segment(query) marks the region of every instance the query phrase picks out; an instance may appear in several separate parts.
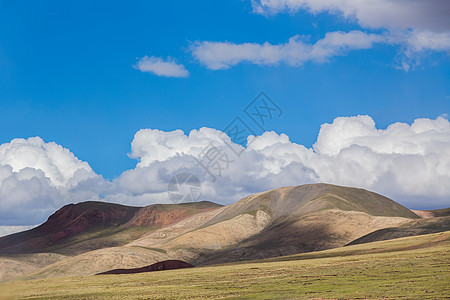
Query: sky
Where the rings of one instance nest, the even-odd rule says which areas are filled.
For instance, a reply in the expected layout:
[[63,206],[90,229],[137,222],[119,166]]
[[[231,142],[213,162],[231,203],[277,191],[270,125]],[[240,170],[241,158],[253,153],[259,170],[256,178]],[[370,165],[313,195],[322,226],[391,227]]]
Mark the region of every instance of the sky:
[[[322,182],[365,188],[386,195],[410,208],[425,209],[448,207],[450,202],[450,126],[447,115],[450,110],[450,5],[448,1],[334,0],[127,1],[23,1],[1,0],[0,5],[0,235],[41,223],[55,210],[67,203],[91,200],[99,200],[140,206],[155,203],[171,203],[167,193],[168,182],[181,172],[199,178],[202,193],[200,199],[230,204],[249,194],[283,186]],[[229,151],[225,167],[219,175],[199,164],[211,148],[222,155]],[[226,129],[234,129],[236,117],[250,130],[243,133],[249,142],[237,142]],[[258,126],[262,114],[266,114],[264,126]],[[254,108],[259,108],[259,116],[252,114]]]

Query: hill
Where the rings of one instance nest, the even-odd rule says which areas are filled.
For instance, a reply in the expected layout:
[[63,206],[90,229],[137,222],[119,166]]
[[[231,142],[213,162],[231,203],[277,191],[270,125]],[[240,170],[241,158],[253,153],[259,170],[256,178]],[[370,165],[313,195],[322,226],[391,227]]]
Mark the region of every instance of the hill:
[[156,229],[181,220],[191,215],[219,207],[220,205],[210,202],[187,203],[178,205],[172,204],[158,204],[145,207],[133,207],[110,203],[90,201],[76,204],[70,204],[63,207],[50,216],[46,222],[39,226],[30,230],[0,238],[0,254],[8,254],[54,252],[69,255],[78,254],[102,248],[122,245],[137,238],[146,232]]
[[[193,263],[201,265],[262,258],[328,249],[343,246],[357,238],[382,228],[397,226],[420,217],[408,209],[384,196],[361,189],[325,184],[311,184],[301,186],[280,188],[249,196],[227,207],[220,213],[206,223],[203,227],[177,238],[170,242],[167,246],[174,247],[197,248],[198,257],[193,259]],[[213,238],[215,232],[222,237],[219,241]],[[245,232],[250,234],[239,234],[242,228],[248,228]]]
[[63,243],[71,238],[75,237],[81,233],[85,233],[89,231],[100,231],[110,227],[120,226],[130,220],[139,208],[115,204],[99,202],[90,201],[76,204],[70,204],[63,207],[50,216],[46,222],[37,227],[27,231],[14,234],[0,238],[0,253],[12,254],[44,252],[49,248]]
[[450,230],[450,216],[446,217],[436,217],[428,218],[420,220],[416,220],[405,223],[397,227],[391,227],[377,230],[361,237],[348,244],[351,245],[381,241],[405,237],[421,235],[435,233]]
[[7,297],[13,298],[78,299],[82,298],[111,299],[138,299],[142,298],[163,299],[216,299],[221,298],[240,299],[244,298],[261,299],[431,299],[447,299],[450,292],[448,284],[448,268],[450,240],[450,232],[440,233],[338,248],[329,250],[240,263],[138,274],[118,275],[83,276],[66,278],[31,280],[0,283],[0,293]]
[[[208,202],[173,205],[154,205],[143,208],[137,208],[132,215],[127,215],[118,222],[93,230],[87,229],[43,250],[69,256],[42,267],[31,269],[25,277],[31,279],[37,278],[95,274],[114,269],[137,268],[156,263],[163,260],[181,260],[198,266],[274,257],[330,249],[345,246],[367,236],[366,241],[385,239],[402,236],[375,235],[385,229],[402,230],[412,235],[449,230],[449,223],[440,217],[432,217],[425,219],[399,204],[381,195],[361,189],[324,184],[313,184],[294,187],[285,187],[248,196],[233,204],[224,207]],[[430,229],[430,225],[434,231],[422,231],[423,227]],[[21,258],[14,258],[19,263]]]
[[320,183],[297,186],[279,188],[265,192],[251,195],[229,206],[221,213],[207,223],[211,224],[230,219],[238,215],[245,213],[251,213],[259,210],[264,211],[271,215],[273,219],[280,219],[286,217],[300,216],[309,213],[321,210],[334,209],[338,209],[344,211],[359,211],[373,216],[400,217],[418,219],[419,217],[410,210],[390,199],[381,195],[362,189]]

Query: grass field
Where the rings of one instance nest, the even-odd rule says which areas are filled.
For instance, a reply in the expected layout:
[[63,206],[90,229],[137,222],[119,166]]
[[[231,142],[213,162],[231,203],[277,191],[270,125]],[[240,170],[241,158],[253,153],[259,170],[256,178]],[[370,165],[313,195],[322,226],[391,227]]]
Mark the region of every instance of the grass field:
[[27,298],[44,299],[53,298],[76,299],[92,299],[96,298],[119,299],[129,298],[138,299],[215,299],[219,298],[294,299],[338,298],[365,299],[442,299],[450,297],[450,232],[434,234],[352,246],[317,252],[243,263],[188,269],[126,275],[112,275],[72,277],[0,283],[0,291],[4,298]]

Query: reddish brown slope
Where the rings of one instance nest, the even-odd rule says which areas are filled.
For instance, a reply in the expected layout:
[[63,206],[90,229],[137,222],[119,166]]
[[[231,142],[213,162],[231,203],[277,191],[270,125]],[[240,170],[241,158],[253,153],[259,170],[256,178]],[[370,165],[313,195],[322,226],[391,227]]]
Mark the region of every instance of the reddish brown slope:
[[151,226],[162,227],[169,225],[182,220],[191,215],[214,209],[221,207],[221,205],[206,201],[201,202],[174,204],[158,204],[152,205],[139,209],[133,217],[133,218],[126,223],[123,227],[147,227]]
[[50,216],[46,222],[37,227],[27,231],[18,233],[0,238],[0,253],[24,253],[41,252],[45,249],[63,242],[67,239],[85,231],[94,229],[99,230],[109,227],[121,225],[130,220],[140,208],[101,202],[89,201],[76,204],[70,204],[63,207]]
[[192,215],[220,207],[220,205],[208,201],[180,204],[158,204],[140,208],[102,202],[89,201],[76,204],[66,205],[49,217],[47,221],[34,229],[0,238],[0,254],[36,253],[49,251],[72,255],[106,247],[119,246],[151,230],[163,227],[181,220]]
[[116,269],[96,274],[96,275],[119,274],[130,274],[147,272],[158,271],[177,269],[184,268],[190,268],[195,267],[194,265],[178,260],[165,260],[167,261],[158,262],[154,264],[147,266],[138,268],[128,269]]

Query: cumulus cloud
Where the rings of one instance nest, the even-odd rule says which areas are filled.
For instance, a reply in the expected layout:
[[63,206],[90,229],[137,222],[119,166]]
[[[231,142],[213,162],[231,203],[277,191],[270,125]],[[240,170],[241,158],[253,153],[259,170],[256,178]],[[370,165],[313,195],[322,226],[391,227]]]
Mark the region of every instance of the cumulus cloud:
[[248,62],[260,65],[276,65],[282,63],[293,66],[298,66],[308,61],[323,62],[334,56],[343,55],[352,50],[367,49],[371,48],[374,43],[384,42],[384,38],[382,35],[370,34],[360,31],[353,31],[346,33],[341,31],[327,33],[324,38],[314,43],[310,43],[306,37],[296,36],[290,38],[288,42],[283,44],[273,45],[267,42],[263,44],[251,43],[236,44],[227,42],[196,42],[191,47],[192,54],[199,62],[214,70],[231,68],[230,67],[242,62]]
[[189,76],[189,72],[186,69],[183,64],[177,64],[173,59],[169,57],[165,60],[161,58],[152,56],[151,57],[145,56],[140,59],[137,63],[135,67],[142,72],[147,72],[152,73],[158,76],[167,77],[173,77],[184,78]]
[[[449,204],[450,186],[446,183],[450,182],[450,125],[448,120],[442,117],[435,119],[417,119],[411,125],[403,123],[395,123],[384,129],[377,129],[372,118],[368,116],[338,117],[330,124],[323,124],[315,144],[311,149],[292,142],[287,135],[268,132],[254,138],[240,157],[234,156],[227,145],[232,140],[218,138],[221,132],[210,128],[203,128],[191,131],[188,135],[179,130],[170,132],[147,129],[139,131],[133,140],[131,156],[139,160],[137,168],[124,173],[118,180],[122,190],[134,195],[154,194],[164,197],[161,193],[166,187],[171,177],[178,172],[190,172],[202,178],[203,195],[205,199],[226,203],[231,203],[248,194],[282,186],[293,185],[316,182],[325,182],[367,188],[392,197],[411,207],[444,206]],[[211,143],[223,153],[227,152],[232,161],[215,182],[196,161],[203,149],[207,149]]]
[[340,15],[350,21],[356,21],[362,28],[371,29],[386,29],[391,36],[385,40],[387,44],[402,45],[402,56],[400,60],[401,67],[406,71],[418,64],[424,53],[432,51],[450,52],[450,1],[444,0],[431,0],[427,1],[417,0],[330,0],[251,0],[255,12],[266,15],[284,12],[294,13],[301,10],[315,14],[323,12]]
[[39,136],[27,139],[15,139],[8,143],[0,145],[0,165],[6,166],[10,166],[12,172],[18,172],[24,169],[29,168],[36,170],[41,170],[53,186],[76,185],[78,181],[76,177],[75,173],[79,172],[79,174],[83,173],[86,177],[94,174],[88,163],[79,160],[67,149],[53,142],[45,143]]
[[[90,200],[97,200],[141,206],[157,203],[171,203],[167,193],[168,182],[178,173],[192,173],[202,181],[202,200],[209,200],[225,204],[230,204],[250,194],[284,186],[321,182],[365,188],[386,195],[410,208],[429,208],[446,207],[450,204],[450,123],[444,116],[433,119],[416,119],[412,124],[396,123],[390,125],[385,129],[379,129],[370,116],[359,115],[351,117],[338,117],[332,123],[322,124],[315,145],[308,147],[292,142],[286,134],[267,132],[255,137],[250,136],[246,147],[234,143],[221,131],[210,128],[201,128],[186,134],[180,130],[167,132],[154,129],[142,129],[136,133],[131,145],[130,157],[138,160],[136,167],[126,171],[113,181],[108,181],[93,172],[87,163],[78,159],[68,150],[54,143],[46,143],[39,138],[17,139],[0,146],[0,226],[32,225],[42,222],[53,212],[64,204]],[[198,162],[207,163],[203,159],[208,149],[214,149],[219,153],[227,155],[227,160],[222,160],[220,172],[210,164],[207,170]],[[214,174],[214,180],[208,171]]]
[[[336,118],[332,124],[322,125],[317,141],[314,146],[315,156],[307,165],[313,166],[321,181],[335,182],[346,185],[361,186],[387,194],[399,199],[406,199],[410,196],[416,199],[439,202],[438,198],[448,206],[449,202],[450,185],[446,184],[450,179],[450,125],[448,120],[440,117],[435,120],[425,119],[417,119],[410,125],[403,123],[394,123],[384,130],[376,129],[374,121],[368,115],[348,118]],[[427,203],[410,203],[418,205]]]
[[78,159],[67,149],[53,142],[45,143],[39,136],[26,139],[15,139],[8,143],[0,145],[0,218],[3,225],[25,225],[36,224],[46,217],[56,209],[69,202],[97,199],[98,187],[102,185],[103,179],[92,170],[88,163]]

